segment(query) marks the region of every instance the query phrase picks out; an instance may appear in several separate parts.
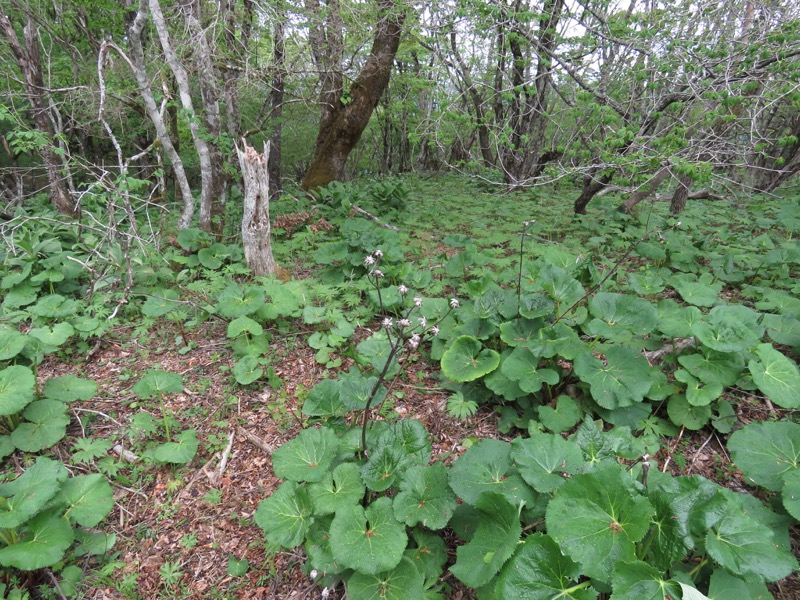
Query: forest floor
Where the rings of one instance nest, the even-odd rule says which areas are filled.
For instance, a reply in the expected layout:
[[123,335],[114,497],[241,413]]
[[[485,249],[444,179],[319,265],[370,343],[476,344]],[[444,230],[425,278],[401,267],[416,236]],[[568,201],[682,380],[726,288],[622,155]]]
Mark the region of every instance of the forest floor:
[[[179,415],[182,424],[203,433],[204,444],[190,465],[175,467],[120,461],[118,477],[112,478],[116,503],[107,525],[118,537],[111,556],[100,567],[83,597],[94,600],[123,598],[338,599],[345,597],[341,586],[325,595],[303,570],[303,551],[278,551],[268,547],[261,529],[252,522],[257,505],[281,484],[272,472],[271,451],[293,438],[304,424],[300,406],[307,391],[323,378],[335,378],[336,372],[318,363],[305,338],[314,330],[299,322],[294,332],[271,331],[272,368],[283,384],[276,390],[262,382],[243,387],[232,384],[229,370],[234,362],[223,322],[211,320],[189,331],[161,321],[145,336],[133,336],[134,327],[121,326],[108,332],[86,359],[64,362],[51,357],[39,369],[47,377],[71,373],[97,381],[99,394],[76,409],[77,414],[92,416],[92,435],[130,441],[129,419],[142,408],[158,415],[158,403],[139,400],[130,389],[147,368],[160,368],[183,375],[184,392],[165,399],[167,410]],[[458,422],[448,415],[445,405],[450,393],[441,386],[438,363],[419,356],[391,383],[388,410],[399,416],[419,419],[431,434],[434,458],[447,462],[459,457],[475,438],[513,439],[497,430],[497,414],[486,404],[473,416]],[[722,436],[710,429],[683,433],[676,439],[667,440],[655,458],[659,467],[680,475],[699,474],[735,490],[759,493],[746,485],[730,460]],[[528,198],[510,210],[506,202],[474,219],[473,231],[487,235],[486,243],[502,249],[502,254],[512,258],[517,241],[511,233],[520,226],[515,215],[528,214],[539,204],[537,198]],[[440,225],[432,215],[428,230],[417,230],[410,235],[413,252],[435,257],[443,248],[428,243],[441,237]],[[774,409],[743,395],[736,399],[737,417],[743,423],[766,418]],[[777,599],[800,599],[800,583],[795,576],[769,587]],[[456,600],[476,597],[451,576],[446,597]],[[64,462],[68,461],[67,447],[85,433],[81,426],[73,424],[63,445]],[[361,324],[354,337],[363,339],[379,326],[377,321]],[[508,229],[498,231],[492,220],[509,213]],[[794,550],[800,549],[800,531],[792,529]],[[184,351],[170,341],[178,335],[183,336]],[[346,370],[354,363],[344,356],[339,369]],[[564,211],[554,204],[545,219]],[[451,564],[455,559],[455,541],[448,546]],[[477,195],[464,203],[487,202]],[[303,272],[305,266],[299,263],[295,272]]]

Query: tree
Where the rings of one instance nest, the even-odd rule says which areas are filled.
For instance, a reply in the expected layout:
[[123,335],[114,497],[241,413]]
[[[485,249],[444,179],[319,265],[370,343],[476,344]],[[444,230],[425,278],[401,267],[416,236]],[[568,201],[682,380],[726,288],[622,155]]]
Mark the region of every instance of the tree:
[[[378,0],[378,14],[370,52],[359,73],[348,89],[345,89],[342,69],[343,51],[343,25],[338,0],[330,0],[325,7],[326,19],[313,25],[309,35],[314,62],[321,73],[320,123],[313,157],[302,183],[303,190],[313,190],[344,177],[347,158],[358,142],[389,81],[393,62],[399,47],[405,14],[396,0]],[[320,16],[323,12],[320,0],[309,0],[307,6]]]

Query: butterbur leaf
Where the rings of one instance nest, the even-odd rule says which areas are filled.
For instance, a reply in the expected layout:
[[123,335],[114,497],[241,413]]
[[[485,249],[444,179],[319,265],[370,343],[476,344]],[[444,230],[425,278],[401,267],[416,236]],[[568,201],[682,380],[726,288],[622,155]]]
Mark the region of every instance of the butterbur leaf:
[[759,342],[765,330],[753,320],[755,313],[744,307],[738,309],[734,306],[718,306],[709,313],[707,320],[700,322],[693,327],[693,334],[706,346],[716,351],[726,353],[750,350]]
[[46,399],[36,401],[27,406],[23,413],[24,420],[11,434],[11,440],[17,448],[27,452],[36,452],[52,446],[64,437],[70,418],[67,414],[67,406],[61,402]]
[[312,522],[312,503],[305,488],[299,486],[294,482],[284,482],[272,495],[260,501],[254,516],[255,523],[264,530],[266,538],[270,543],[279,545],[285,548],[292,548],[301,544],[305,538]]
[[173,393],[181,393],[183,389],[182,375],[162,370],[149,369],[143,377],[133,386],[132,391],[140,398],[146,399],[151,397]]
[[520,388],[527,393],[537,393],[545,383],[552,385],[558,384],[559,376],[556,371],[546,368],[538,368],[539,359],[531,351],[524,347],[518,347],[502,362],[501,372],[512,381],[517,382]]
[[661,572],[643,561],[616,563],[611,583],[615,600],[675,600],[683,597],[680,585],[676,582],[666,579]]
[[241,385],[248,385],[256,381],[263,376],[264,372],[258,359],[254,356],[247,355],[237,361],[232,369],[232,373],[237,383]]
[[438,535],[424,530],[418,527],[411,532],[415,547],[409,548],[405,551],[405,556],[413,562],[426,581],[437,581],[440,577],[442,568],[447,560],[447,549],[442,538]]
[[223,290],[218,299],[218,307],[220,315],[226,318],[235,318],[251,314],[257,311],[264,305],[265,299],[265,292],[260,288],[252,286],[242,286],[238,284],[231,284]]
[[412,461],[418,464],[429,464],[431,457],[431,445],[428,433],[423,424],[415,419],[403,419],[390,424],[377,435],[377,445],[384,445],[400,449]]
[[774,403],[783,408],[794,409],[800,408],[800,373],[796,364],[786,356],[773,348],[771,344],[759,344],[755,351],[760,361],[750,360],[748,367],[758,388]]
[[54,499],[55,502],[65,505],[66,509],[64,515],[71,522],[86,527],[95,527],[104,519],[114,506],[113,491],[105,477],[99,474],[90,474],[70,478],[63,485]]
[[677,425],[685,427],[690,430],[696,431],[701,429],[707,424],[711,417],[711,408],[706,405],[699,406],[690,404],[685,395],[678,394],[669,399],[667,406],[667,411],[671,421]]
[[390,445],[380,444],[376,450],[372,452],[367,463],[361,468],[361,475],[364,482],[371,491],[384,491],[393,485],[408,464],[408,456],[402,449]]
[[787,549],[776,544],[772,530],[745,513],[732,510],[708,532],[705,541],[706,551],[716,562],[733,574],[741,576],[747,581],[764,582],[778,581],[792,573],[798,566],[797,561]]
[[542,319],[533,319],[519,318],[512,321],[502,323],[500,327],[500,337],[508,346],[513,347],[524,345],[531,341],[543,324]]
[[352,463],[341,463],[332,472],[327,472],[321,481],[308,485],[308,493],[313,505],[315,515],[323,515],[332,514],[343,507],[356,504],[363,498],[366,489],[361,479],[358,466]]
[[340,392],[341,388],[340,384],[337,380],[327,379],[323,379],[311,389],[303,404],[302,413],[310,416],[331,417],[342,416],[347,412],[347,408],[343,403]]
[[[341,375],[339,379],[339,390],[340,400],[347,410],[363,410],[366,406],[372,392],[378,380],[377,377],[365,377],[359,373],[353,373],[355,374]],[[386,395],[386,390],[382,385],[378,390],[373,401],[373,405],[377,406],[381,404]]]
[[524,481],[514,470],[510,457],[511,445],[503,441],[485,438],[472,447],[454,462],[450,470],[450,488],[468,504],[474,505],[484,491],[501,493],[515,505],[524,502],[530,506],[534,500],[534,494]]
[[372,575],[393,569],[400,563],[408,541],[404,526],[395,519],[391,498],[381,497],[365,509],[359,505],[343,507],[335,516],[330,527],[330,547],[336,560],[343,565],[363,574]]
[[671,276],[669,283],[681,296],[685,301],[696,306],[707,307],[713,306],[716,302],[723,286],[721,281],[715,282],[712,273],[704,273],[698,280],[694,275],[681,273]]
[[680,587],[682,595],[682,600],[711,600],[694,587],[682,582],[677,583]]
[[555,433],[559,433],[570,430],[580,421],[582,414],[580,407],[574,399],[566,395],[560,395],[556,400],[556,408],[545,405],[538,407],[538,414],[540,422],[549,430]]
[[32,401],[34,397],[35,377],[30,368],[24,366],[15,365],[4,368],[0,373],[0,415],[13,415],[19,412]]
[[257,322],[246,316],[242,316],[235,319],[228,324],[227,331],[227,338],[235,338],[244,333],[251,335],[263,335],[263,327]]
[[555,490],[563,484],[569,476],[576,473],[583,464],[583,455],[581,450],[575,442],[565,440],[558,435],[539,433],[532,433],[528,439],[518,438],[513,441],[511,456],[516,464],[523,479],[537,491],[543,493],[549,493]]
[[725,353],[708,350],[702,354],[683,354],[678,357],[679,362],[690,374],[707,384],[714,384],[724,387],[733,386],[738,379],[744,368],[744,360],[741,353]]
[[574,361],[574,369],[579,378],[590,385],[592,397],[602,408],[613,409],[628,406],[643,400],[653,383],[650,373],[650,368],[644,356],[632,348],[621,346],[612,346],[606,352],[606,360],[605,364],[588,352],[579,355]]
[[486,585],[515,551],[521,532],[518,508],[512,504],[502,495],[490,492],[483,492],[474,505],[481,514],[481,518],[474,535],[470,542],[457,548],[457,560],[450,570],[459,580],[471,587],[480,587]]
[[800,521],[800,469],[797,468],[784,474],[783,479],[784,483],[784,487],[782,491],[782,502],[788,513],[793,516],[796,520]]
[[440,529],[446,526],[456,507],[456,500],[455,496],[448,486],[447,469],[440,463],[428,466],[413,466],[405,472],[400,487],[400,491],[395,498],[394,503],[395,516],[400,521],[412,527],[418,524],[434,530]]
[[548,536],[537,533],[528,537],[499,575],[495,592],[497,597],[506,600],[551,600],[556,597],[565,600],[594,600],[597,596],[596,591],[584,589],[574,589],[576,580],[581,574],[580,568],[568,557],[562,554],[557,544]]
[[702,321],[702,313],[697,307],[691,306],[685,307],[670,299],[666,299],[659,302],[658,307],[659,320],[658,323],[658,329],[663,332],[666,336],[674,338],[689,337],[694,336],[693,331],[695,326]]
[[47,346],[53,346],[57,347],[63,345],[74,333],[74,328],[67,322],[60,322],[51,327],[47,326],[31,329],[29,335],[43,344]]
[[800,319],[786,315],[765,314],[763,317],[763,323],[770,338],[778,344],[786,345],[795,347],[800,346]]
[[339,441],[333,430],[323,427],[318,429],[307,429],[300,432],[297,437],[278,448],[272,455],[273,467],[276,475],[281,478],[296,481],[318,482],[323,479],[338,451]]
[[547,531],[567,555],[581,565],[586,575],[607,583],[614,564],[620,561],[631,561],[635,559],[635,543],[643,539],[649,528],[654,509],[648,500],[640,494],[633,481],[623,476],[621,465],[614,463],[600,466],[590,473],[574,476],[559,488],[547,507],[546,516]]
[[25,336],[16,330],[5,328],[0,328],[0,360],[4,361],[9,360],[18,355],[24,348],[26,344]]
[[141,308],[142,314],[149,317],[159,317],[168,314],[179,307],[180,296],[175,290],[169,289],[154,289],[148,296]]
[[77,544],[73,551],[76,556],[98,556],[110,552],[116,541],[116,534],[108,534],[101,532],[92,532],[81,529],[75,529],[75,540]]
[[396,567],[389,571],[375,574],[366,574],[355,572],[346,582],[347,597],[350,600],[407,600],[411,598],[423,598],[423,576],[411,560],[404,557]]
[[26,525],[26,530],[21,540],[15,543],[0,549],[0,565],[9,566],[28,571],[43,568],[54,564],[62,558],[66,550],[72,543],[74,539],[73,529],[69,523],[57,513],[50,511],[46,511],[32,518]]
[[198,449],[199,444],[195,430],[186,430],[175,436],[175,441],[161,444],[154,449],[152,455],[154,459],[158,462],[183,465],[189,463],[195,455]]
[[589,301],[589,310],[595,318],[586,325],[588,332],[594,335],[599,335],[608,339],[623,339],[630,338],[631,334],[643,335],[653,330],[658,322],[658,317],[656,309],[651,303],[643,299],[628,295],[608,292],[599,292]]
[[[376,373],[381,373],[386,365],[391,353],[391,344],[383,332],[379,332],[358,344],[357,349],[360,358],[364,360],[374,369]],[[389,365],[386,378],[390,379],[398,373],[400,369],[396,356]]]
[[47,398],[64,402],[83,401],[90,400],[96,394],[97,388],[97,383],[93,380],[80,378],[73,375],[50,378],[46,383],[44,389],[44,394]]
[[800,425],[792,422],[756,422],[748,425],[732,434],[727,446],[736,465],[744,474],[748,481],[772,491],[778,492],[783,489],[785,475],[797,470],[800,465]]
[[584,297],[585,291],[581,284],[568,273],[564,268],[548,265],[540,270],[539,275],[538,282],[544,290],[556,303],[560,311]]
[[709,585],[708,596],[711,600],[729,600],[733,599],[762,600],[773,600],[773,596],[763,583],[747,582],[737,577],[722,569],[715,569],[711,576]]
[[72,315],[77,311],[78,303],[74,300],[66,298],[58,294],[52,294],[42,298],[33,306],[29,308],[30,312],[38,316],[55,319],[65,318]]
[[0,504],[0,528],[7,529],[15,528],[24,523],[32,516],[39,512],[56,493],[61,485],[68,477],[68,472],[62,463],[43,457],[39,457],[34,464],[21,475],[12,481],[0,484],[0,497],[6,498],[6,502]]
[[442,372],[451,380],[457,382],[466,382],[475,380],[495,370],[499,364],[500,356],[496,351],[484,348],[480,341],[470,336],[459,336],[445,352],[441,361]]
[[706,406],[718,398],[722,393],[723,389],[720,384],[712,384],[704,385],[689,373],[682,369],[677,369],[674,374],[676,380],[686,384],[686,389],[685,393],[687,402],[693,406]]

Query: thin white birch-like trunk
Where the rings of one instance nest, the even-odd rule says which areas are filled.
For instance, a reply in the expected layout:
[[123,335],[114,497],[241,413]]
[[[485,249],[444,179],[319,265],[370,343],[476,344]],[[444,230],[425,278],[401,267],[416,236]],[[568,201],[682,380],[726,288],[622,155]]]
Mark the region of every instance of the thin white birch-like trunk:
[[243,200],[242,239],[247,265],[255,275],[271,275],[277,270],[271,248],[271,229],[269,215],[269,201],[270,197],[269,184],[269,142],[265,143],[264,152],[260,154],[243,140],[243,150],[237,147],[237,151],[243,178]]
[[149,118],[153,124],[159,140],[172,164],[175,178],[181,193],[183,201],[183,210],[178,225],[179,229],[185,229],[190,226],[194,213],[194,199],[182,161],[170,137],[162,115],[155,102],[147,73],[142,42],[142,32],[146,23],[147,15],[147,0],[140,0],[139,8],[133,23],[129,30],[129,41],[132,59],[128,59],[121,49],[110,43],[104,45],[115,49],[128,63],[134,73],[135,78]]

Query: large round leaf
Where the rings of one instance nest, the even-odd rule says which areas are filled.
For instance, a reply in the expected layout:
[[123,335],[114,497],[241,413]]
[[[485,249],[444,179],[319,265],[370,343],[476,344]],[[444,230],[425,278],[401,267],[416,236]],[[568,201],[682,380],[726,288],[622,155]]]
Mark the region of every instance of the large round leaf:
[[343,507],[335,516],[330,527],[330,547],[336,560],[345,566],[363,574],[372,575],[393,569],[400,563],[408,541],[404,526],[395,519],[391,499],[383,496],[368,506],[366,510],[359,505]]
[[26,344],[26,339],[24,335],[15,330],[2,327],[0,330],[0,360],[4,361],[9,360],[17,355],[22,351]]
[[484,348],[480,341],[470,336],[459,336],[445,352],[441,361],[442,372],[451,380],[457,382],[466,382],[475,380],[495,370],[499,364],[500,356],[496,351]]
[[792,360],[773,348],[771,344],[759,344],[755,352],[761,361],[750,360],[748,367],[758,388],[774,403],[784,408],[793,409],[800,408],[800,373],[797,366]]
[[635,543],[640,541],[647,533],[654,510],[652,505],[636,488],[634,482],[623,476],[622,467],[614,463],[596,468],[593,472],[574,476],[559,488],[547,508],[546,517],[547,531],[561,547],[562,551],[582,566],[585,575],[608,583],[613,565],[619,561],[630,561],[635,559]]
[[722,281],[714,282],[714,276],[710,273],[705,273],[698,279],[694,275],[685,273],[679,273],[670,278],[669,283],[681,296],[685,301],[696,306],[707,307],[713,306],[716,302],[723,286]]
[[574,363],[574,371],[582,381],[589,383],[593,399],[603,408],[612,409],[628,406],[642,401],[653,384],[649,366],[645,357],[634,349],[624,346],[612,346],[606,352],[606,360],[605,364],[589,352],[578,355]]
[[231,321],[228,325],[226,334],[228,338],[235,338],[244,333],[252,335],[263,335],[263,328],[259,323],[247,316],[242,316]]
[[433,530],[440,529],[446,526],[456,507],[456,497],[448,486],[447,469],[440,463],[428,466],[413,466],[405,472],[400,487],[400,491],[395,498],[394,505],[395,514],[398,520],[412,527],[419,524]]
[[93,398],[97,390],[97,383],[93,380],[80,378],[72,374],[63,376],[51,378],[45,383],[44,394],[47,398],[64,402],[81,401],[85,401]]
[[732,434],[727,446],[736,465],[744,474],[748,481],[772,491],[780,491],[784,486],[784,476],[800,467],[800,425],[790,422],[756,422],[748,425]]
[[161,396],[171,393],[179,393],[183,391],[183,386],[181,374],[160,370],[149,369],[146,373],[132,388],[133,393],[142,398],[149,398],[155,396]]
[[671,421],[677,425],[685,427],[690,430],[695,431],[702,429],[708,422],[712,416],[711,409],[708,405],[691,405],[684,394],[677,394],[669,399],[667,406],[667,411]]
[[43,344],[47,346],[52,346],[57,347],[63,345],[74,333],[74,329],[70,323],[66,322],[60,322],[55,324],[52,328],[47,326],[38,328],[34,328],[29,331],[29,335]]
[[154,449],[152,455],[155,460],[164,463],[183,465],[189,463],[195,455],[198,449],[199,445],[195,430],[191,429],[182,432],[175,437],[175,441],[163,443]]
[[0,372],[0,415],[13,415],[19,412],[32,401],[34,397],[35,379],[33,372],[29,368],[24,366],[15,365],[7,367]]
[[248,385],[256,381],[263,376],[264,372],[258,359],[254,356],[245,356],[237,361],[233,367],[232,372],[237,383],[241,385]]
[[238,284],[231,284],[223,290],[218,299],[218,307],[220,315],[227,318],[235,318],[254,313],[265,304],[265,293],[261,288],[250,286],[242,286]]
[[608,292],[599,292],[589,301],[589,308],[592,315],[596,318],[586,325],[588,332],[593,335],[597,335],[610,339],[623,339],[630,338],[631,334],[643,335],[648,333],[654,329],[658,321],[658,317],[656,309],[651,303],[643,299],[632,296]]
[[317,429],[307,429],[300,432],[297,437],[278,448],[272,455],[273,466],[275,474],[279,477],[293,481],[302,481],[315,482],[322,481],[338,451],[339,441],[333,430],[325,427]]
[[28,452],[37,452],[52,446],[62,439],[66,433],[66,428],[71,418],[67,414],[67,407],[64,403],[54,400],[45,399],[33,402],[23,412],[24,421],[11,433],[11,439],[15,446],[21,450]]
[[673,600],[679,598],[687,599],[682,593],[680,585],[676,582],[665,578],[661,572],[652,566],[640,561],[620,563],[615,566],[612,581],[613,595],[616,600]]
[[6,498],[6,502],[0,504],[0,528],[7,529],[12,529],[17,527],[41,510],[45,505],[57,492],[61,483],[67,479],[68,472],[62,463],[43,457],[39,457],[34,464],[13,481],[0,484],[0,497]]
[[68,521],[58,514],[48,510],[36,516],[27,523],[26,532],[20,541],[0,549],[0,564],[17,568],[23,570],[33,570],[52,565],[61,560],[66,550],[72,543],[74,539],[73,530]]
[[256,524],[264,530],[267,539],[270,543],[279,545],[285,548],[292,548],[301,544],[305,538],[312,522],[312,513],[311,502],[305,489],[290,481],[284,483],[271,495],[260,502],[254,516]]
[[523,479],[537,491],[543,493],[549,493],[557,489],[572,475],[576,473],[583,464],[583,454],[580,448],[575,442],[566,440],[558,435],[539,433],[534,433],[528,438],[518,438],[513,441],[511,456],[516,464]]
[[524,346],[516,347],[503,361],[500,370],[510,380],[518,383],[520,389],[527,393],[537,393],[545,384],[552,385],[558,384],[560,378],[555,370],[547,368],[539,368],[540,359]]
[[782,491],[782,502],[788,513],[793,516],[796,520],[800,521],[800,469],[794,469],[783,475],[784,487]]
[[64,515],[71,522],[86,527],[95,527],[104,519],[114,506],[113,492],[111,487],[103,475],[95,473],[96,474],[83,475],[70,478],[64,483],[55,498],[55,502],[64,504],[66,508]]
[[168,314],[179,307],[180,298],[178,293],[172,289],[155,289],[148,296],[141,309],[143,315],[151,317],[159,317]]
[[344,507],[357,504],[363,498],[366,489],[361,479],[358,466],[352,463],[341,463],[332,472],[326,472],[322,480],[317,483],[313,483],[308,486],[308,493],[313,505],[315,515],[323,516],[334,513]]
[[329,379],[323,379],[310,390],[303,404],[302,409],[303,414],[328,418],[329,417],[335,417],[344,415],[348,410],[343,401],[341,393],[341,386],[339,380]]
[[423,577],[411,560],[404,557],[393,570],[371,575],[356,572],[346,582],[347,596],[348,600],[407,600],[413,598],[423,598]]

